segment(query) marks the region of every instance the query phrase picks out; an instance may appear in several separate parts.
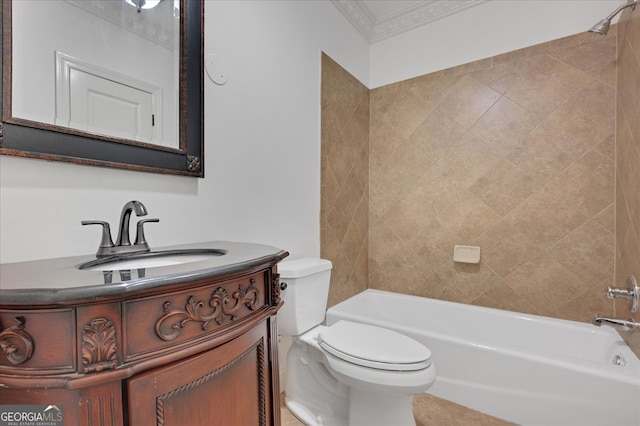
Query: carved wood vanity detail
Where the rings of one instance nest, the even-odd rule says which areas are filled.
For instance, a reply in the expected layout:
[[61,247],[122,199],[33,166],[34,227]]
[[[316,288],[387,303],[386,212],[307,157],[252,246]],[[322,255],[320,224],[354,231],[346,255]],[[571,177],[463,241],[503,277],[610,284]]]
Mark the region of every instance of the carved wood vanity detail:
[[33,354],[33,341],[30,335],[24,331],[24,317],[18,315],[15,319],[16,325],[9,327],[0,333],[0,346],[7,360],[11,363],[17,365],[29,360]]
[[30,302],[27,293],[13,292],[7,303],[4,281],[0,293],[0,403],[10,405],[56,405],[63,408],[64,425],[144,426],[149,425],[184,426],[215,425],[276,425],[280,423],[276,314],[281,304],[277,262],[288,254],[282,251],[275,251],[269,255],[201,276],[192,273],[192,280],[159,279],[160,285],[147,284],[148,271],[142,285],[108,284],[91,297],[86,289],[75,296],[53,297],[48,303],[42,294]]

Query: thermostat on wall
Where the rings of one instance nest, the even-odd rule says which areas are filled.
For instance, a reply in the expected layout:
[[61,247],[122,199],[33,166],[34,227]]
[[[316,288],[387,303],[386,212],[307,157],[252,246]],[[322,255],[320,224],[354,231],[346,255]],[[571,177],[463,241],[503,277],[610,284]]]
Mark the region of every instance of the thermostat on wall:
[[456,262],[476,264],[480,263],[480,247],[474,246],[454,245],[454,253],[453,260]]

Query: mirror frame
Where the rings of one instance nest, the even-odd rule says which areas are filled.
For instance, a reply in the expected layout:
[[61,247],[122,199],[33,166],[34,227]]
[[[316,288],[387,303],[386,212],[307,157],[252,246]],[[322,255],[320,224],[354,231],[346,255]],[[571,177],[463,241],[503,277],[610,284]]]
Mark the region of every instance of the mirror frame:
[[12,57],[12,1],[2,0],[2,122],[0,130],[0,154],[23,157],[157,173],[204,177],[204,73],[203,61],[204,33],[204,0],[181,0],[180,68],[179,109],[179,148],[167,148],[125,139],[98,135],[64,127],[12,117],[11,109]]

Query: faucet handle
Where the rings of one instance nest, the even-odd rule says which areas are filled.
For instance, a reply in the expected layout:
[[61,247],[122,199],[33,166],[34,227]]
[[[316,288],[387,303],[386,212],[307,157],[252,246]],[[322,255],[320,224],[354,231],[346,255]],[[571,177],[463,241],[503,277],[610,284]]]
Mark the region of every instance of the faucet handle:
[[149,247],[147,242],[145,238],[144,229],[144,224],[148,222],[159,222],[159,218],[152,218],[150,219],[143,219],[138,221],[137,224],[137,231],[136,236],[135,245],[142,245],[146,246],[147,250],[149,250]]
[[626,279],[626,288],[608,286],[605,290],[605,294],[607,298],[612,299],[616,298],[619,299],[624,299],[629,301],[629,308],[633,314],[637,312],[640,302],[640,286],[635,276],[631,275]]
[[105,221],[91,220],[83,220],[81,225],[100,225],[103,227],[102,231],[102,237],[100,245],[97,253],[97,257],[103,255],[106,249],[114,247],[114,244],[111,237],[110,227],[109,223]]

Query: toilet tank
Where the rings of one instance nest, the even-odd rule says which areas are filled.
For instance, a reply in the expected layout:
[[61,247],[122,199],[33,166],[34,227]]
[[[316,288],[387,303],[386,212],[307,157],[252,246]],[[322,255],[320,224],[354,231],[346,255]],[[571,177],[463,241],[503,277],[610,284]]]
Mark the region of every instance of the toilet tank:
[[285,303],[277,313],[279,334],[290,336],[297,336],[323,322],[326,310],[332,264],[331,261],[317,258],[303,258],[294,260],[279,262],[277,271],[280,275],[280,282],[287,284],[286,289],[281,291],[281,298]]

